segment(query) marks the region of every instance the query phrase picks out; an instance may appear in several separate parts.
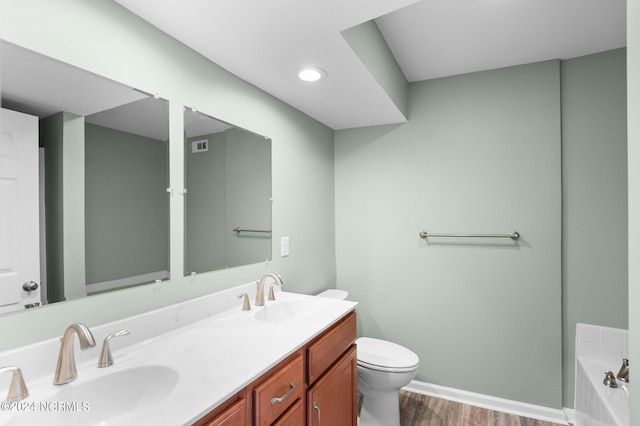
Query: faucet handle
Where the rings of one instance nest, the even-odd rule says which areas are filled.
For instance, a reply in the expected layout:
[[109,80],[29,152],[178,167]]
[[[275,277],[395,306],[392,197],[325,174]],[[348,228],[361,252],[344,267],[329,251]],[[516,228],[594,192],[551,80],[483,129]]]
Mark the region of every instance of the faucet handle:
[[621,367],[616,377],[620,380],[626,383],[629,383],[629,361],[627,358],[623,358],[622,366]]
[[609,387],[613,388],[617,388],[618,386],[615,378],[613,374],[613,372],[609,371],[605,373],[605,378],[603,382],[603,384]]
[[11,371],[13,371],[13,374],[6,402],[17,402],[27,398],[29,394],[22,375],[21,371],[18,367],[14,366],[9,366],[0,368],[0,374]]
[[129,335],[130,331],[127,329],[123,329],[118,331],[107,336],[104,340],[102,349],[100,357],[98,361],[98,368],[104,368],[109,366],[113,364],[113,359],[109,342],[110,339],[114,337],[119,336]]
[[251,308],[249,300],[248,293],[242,293],[237,296],[238,299],[243,298],[243,304],[242,309],[243,311],[247,311],[251,310]]

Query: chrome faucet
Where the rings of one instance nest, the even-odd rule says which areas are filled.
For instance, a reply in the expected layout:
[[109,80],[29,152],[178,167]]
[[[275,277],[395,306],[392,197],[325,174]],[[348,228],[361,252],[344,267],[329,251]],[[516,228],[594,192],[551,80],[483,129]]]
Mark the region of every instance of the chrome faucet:
[[61,344],[54,381],[54,385],[60,385],[68,383],[76,379],[77,377],[74,354],[73,335],[77,333],[79,340],[80,346],[82,350],[95,346],[95,340],[90,330],[84,325],[80,323],[74,323],[67,328],[61,340]]
[[260,280],[257,284],[257,291],[255,303],[255,306],[262,306],[265,304],[264,295],[264,286],[268,279],[272,279],[277,285],[282,285],[282,280],[278,274],[272,273],[266,273]]
[[9,366],[0,368],[0,374],[7,372],[13,371],[13,374],[6,402],[17,402],[27,398],[29,394],[22,376],[21,371],[18,367],[13,366]]
[[114,337],[119,336],[129,335],[130,331],[127,329],[123,329],[119,331],[108,335],[104,340],[100,357],[98,361],[98,368],[103,368],[111,366],[114,363],[111,350],[109,341]]

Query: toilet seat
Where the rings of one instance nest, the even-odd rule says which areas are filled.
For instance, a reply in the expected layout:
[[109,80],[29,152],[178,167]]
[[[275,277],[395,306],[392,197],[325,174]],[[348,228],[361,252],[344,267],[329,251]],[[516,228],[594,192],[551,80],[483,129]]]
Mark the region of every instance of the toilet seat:
[[359,366],[373,370],[389,372],[406,372],[416,370],[419,362],[419,357],[412,351],[400,345],[390,342],[378,339],[365,337],[361,337],[356,340],[357,348],[357,363]]

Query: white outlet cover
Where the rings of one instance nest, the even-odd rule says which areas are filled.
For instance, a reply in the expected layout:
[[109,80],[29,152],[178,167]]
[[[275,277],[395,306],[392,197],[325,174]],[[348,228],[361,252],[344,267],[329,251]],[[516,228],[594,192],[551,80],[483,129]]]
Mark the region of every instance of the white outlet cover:
[[289,237],[287,236],[281,238],[281,257],[284,257],[289,256]]

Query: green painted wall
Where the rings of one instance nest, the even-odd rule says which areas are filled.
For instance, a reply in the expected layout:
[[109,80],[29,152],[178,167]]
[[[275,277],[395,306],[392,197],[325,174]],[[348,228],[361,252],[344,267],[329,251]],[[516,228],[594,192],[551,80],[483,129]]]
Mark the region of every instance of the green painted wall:
[[[557,408],[562,407],[561,310],[560,61],[540,63],[410,84],[409,102],[410,120],[406,125],[336,131],[336,240],[338,285],[359,303],[359,333],[395,341],[415,351],[421,358],[417,378],[422,381]],[[521,233],[521,241],[445,239],[422,241],[417,234],[423,230],[438,233]]]
[[[640,303],[640,264],[637,260],[640,256],[640,120],[636,119],[640,116],[640,2],[634,1],[627,1],[627,101],[628,151],[629,241],[629,313],[630,347],[630,364],[640,365],[640,311],[638,307]],[[640,392],[630,392],[631,425],[640,424]]]
[[83,212],[84,208],[84,118],[64,111],[40,120],[40,146],[45,148],[45,201],[47,213],[46,224],[47,268],[47,295],[49,302],[55,302],[80,298],[86,295],[85,285],[84,238],[85,224]]
[[575,346],[575,329],[578,322],[627,329],[628,325],[627,181],[626,84],[626,49],[620,49],[593,55],[586,56],[562,62],[562,85],[563,233],[563,358],[564,406],[572,407],[574,398]]
[[64,283],[65,299],[69,300],[86,297],[86,269],[84,260],[85,252],[85,220],[83,212],[84,208],[85,172],[84,162],[85,148],[84,117],[64,112],[64,164],[63,168],[64,184],[63,194],[64,212],[63,216],[64,256],[64,272],[65,278]]
[[87,123],[85,127],[85,170],[86,186],[84,210],[86,224],[85,241],[86,283],[91,284],[120,279],[169,269],[168,252],[168,199],[166,189],[168,185],[168,146],[166,142]]
[[[237,227],[248,229],[271,230],[271,164],[270,141],[261,136],[250,133],[240,129],[230,129],[225,132],[226,144],[225,152],[226,166],[225,192],[226,196],[225,209],[226,214],[225,225],[227,264],[232,267],[250,263],[263,262],[272,257],[272,240],[270,234],[248,233],[236,233],[231,230]],[[279,256],[279,249],[275,252]]]
[[[534,84],[540,76],[539,64],[411,84],[411,119],[408,125],[340,131],[336,137],[338,287],[348,289],[361,304],[361,332],[412,345],[425,361],[418,374],[425,381],[554,407],[573,407],[576,322],[627,328],[627,239],[626,100],[625,49],[563,61],[553,80],[562,79],[548,105],[540,104],[542,92]],[[516,264],[504,247],[491,258],[484,253],[497,247],[458,243],[421,245],[413,228],[441,232],[502,232],[512,231],[511,227],[524,235],[516,258],[526,263]],[[535,136],[546,109],[556,115],[544,122],[548,131],[559,130],[562,117],[562,150],[543,160],[538,157],[550,142]],[[562,272],[559,276],[558,235],[548,235],[562,216]],[[554,243],[546,260],[539,253],[550,249],[530,238],[548,236]],[[539,216],[541,227],[525,231],[522,224]],[[506,336],[501,323],[512,321],[521,327]],[[562,395],[558,394],[559,355],[562,354]],[[536,287],[548,293],[534,300],[529,292]],[[358,243],[369,247],[352,260]],[[493,377],[498,369],[515,371],[499,378]],[[452,375],[446,366],[452,364],[464,366]],[[479,272],[503,271],[493,279]],[[550,339],[558,337],[561,312],[563,341]],[[511,203],[528,206],[526,211],[515,210]],[[602,309],[603,300],[614,305],[618,308]],[[545,290],[536,282],[556,283]],[[536,197],[550,198],[553,203],[540,203]],[[519,352],[533,344],[537,347],[525,354]],[[562,205],[557,203],[562,181]],[[473,326],[467,327],[468,316],[474,317]],[[555,353],[543,361],[540,353]],[[375,235],[365,236],[368,229],[376,229]],[[562,298],[557,292],[562,279]],[[451,312],[464,312],[461,319]],[[560,158],[562,174],[557,176]]]
[[152,284],[50,305],[41,309],[2,316],[0,321],[3,337],[0,341],[0,351],[60,335],[68,325],[78,321],[92,326],[154,309],[255,280],[268,271],[281,274],[289,290],[312,293],[335,286],[333,131],[325,126],[222,69],[113,2],[97,0],[61,0],[54,2],[35,0],[1,0],[0,38],[149,93],[155,93],[169,101],[169,176],[171,188],[184,189],[184,156],[183,109],[185,105],[197,107],[199,111],[272,139],[273,243],[279,245],[280,237],[287,235],[291,238],[291,255],[286,258],[274,257],[273,261],[199,275],[195,283],[188,277],[184,277],[184,196],[167,196],[170,204],[170,268],[173,276],[158,288]]
[[[187,139],[185,147],[185,180],[188,192],[185,202],[185,275],[194,272],[199,273],[224,268],[226,264],[225,213],[225,140],[224,133],[216,133]],[[191,154],[191,141],[208,139],[208,151]]]
[[63,119],[63,113],[59,113],[40,120],[39,125],[40,147],[44,147],[45,165],[45,185],[46,225],[47,278],[47,297],[50,302],[64,301],[64,247],[62,234],[63,230],[63,204],[62,200],[63,184],[62,172],[63,168]]
[[371,20],[346,30],[342,32],[342,35],[390,98],[404,117],[408,117],[409,112],[407,106],[408,88],[408,84],[404,75],[400,67],[397,63],[375,21]]

